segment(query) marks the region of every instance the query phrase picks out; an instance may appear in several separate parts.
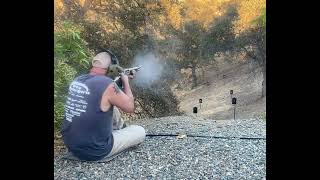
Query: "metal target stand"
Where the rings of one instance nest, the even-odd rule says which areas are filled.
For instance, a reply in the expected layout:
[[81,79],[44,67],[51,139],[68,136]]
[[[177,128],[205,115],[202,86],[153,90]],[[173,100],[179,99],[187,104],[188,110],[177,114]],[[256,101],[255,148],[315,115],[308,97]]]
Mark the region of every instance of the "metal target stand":
[[235,116],[236,108],[237,98],[233,97],[233,90],[230,90],[230,95],[232,104],[234,108],[234,113],[233,111],[234,115],[234,121],[236,118],[236,114]]
[[197,113],[198,111],[197,107],[193,107],[193,114],[195,114],[197,118]]
[[236,118],[236,114],[235,116],[236,108],[237,98],[233,97],[232,99],[232,103],[234,107],[234,121]]

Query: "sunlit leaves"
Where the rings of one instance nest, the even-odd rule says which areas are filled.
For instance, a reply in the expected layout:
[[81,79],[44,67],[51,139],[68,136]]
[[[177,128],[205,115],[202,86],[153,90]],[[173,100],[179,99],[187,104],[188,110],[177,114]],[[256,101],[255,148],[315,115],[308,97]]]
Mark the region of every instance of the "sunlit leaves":
[[54,111],[54,120],[56,124],[59,124],[63,115],[63,105],[68,89],[69,84],[79,72],[86,71],[90,66],[90,58],[92,54],[86,46],[86,42],[81,38],[81,28],[69,22],[64,22],[58,26],[54,34],[54,104],[55,102]]
[[234,0],[237,1],[239,3],[239,7],[238,11],[239,15],[239,19],[235,25],[238,32],[241,31],[245,30],[253,27],[257,25],[254,23],[253,22],[260,16],[262,11],[266,8],[266,0]]

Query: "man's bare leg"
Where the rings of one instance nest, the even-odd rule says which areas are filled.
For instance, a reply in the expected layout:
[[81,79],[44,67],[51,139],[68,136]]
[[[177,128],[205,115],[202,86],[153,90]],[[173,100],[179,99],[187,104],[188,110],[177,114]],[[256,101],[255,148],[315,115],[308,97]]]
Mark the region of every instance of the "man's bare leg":
[[140,144],[145,140],[146,134],[145,129],[141,126],[135,125],[131,125],[127,127],[119,130],[115,130],[112,132],[114,140],[113,148],[107,157],[110,157],[117,154],[122,152],[127,149],[135,146]]
[[113,115],[113,130],[118,130],[126,127],[126,125],[123,119],[122,117],[121,119],[121,114],[119,110],[116,106],[114,106]]
[[114,142],[112,150],[108,156],[105,158],[108,158],[121,152],[129,148],[137,145],[141,143],[145,140],[146,134],[145,130],[143,127],[135,125],[126,126],[125,121],[121,118],[121,114],[118,108],[114,106],[113,117],[113,130],[112,135],[113,133]]

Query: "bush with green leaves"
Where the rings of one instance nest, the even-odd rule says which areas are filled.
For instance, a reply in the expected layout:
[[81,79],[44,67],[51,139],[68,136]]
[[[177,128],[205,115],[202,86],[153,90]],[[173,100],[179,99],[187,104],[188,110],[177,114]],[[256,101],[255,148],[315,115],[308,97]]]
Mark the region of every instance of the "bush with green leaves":
[[266,121],[266,112],[263,112],[257,116],[257,120],[258,119]]
[[81,27],[77,26],[70,22],[61,22],[61,24],[56,24],[56,29],[54,35],[54,124],[56,129],[60,127],[61,121],[63,117],[64,109],[64,103],[68,90],[68,86],[73,79],[78,75],[88,70],[90,64],[89,60],[93,53],[87,48],[86,43],[81,37],[82,32]]

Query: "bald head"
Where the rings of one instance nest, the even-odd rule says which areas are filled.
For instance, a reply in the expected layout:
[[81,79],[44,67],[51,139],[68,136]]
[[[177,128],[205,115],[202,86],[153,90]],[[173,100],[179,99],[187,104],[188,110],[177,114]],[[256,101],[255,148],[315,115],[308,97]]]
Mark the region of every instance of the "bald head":
[[102,52],[98,54],[93,58],[92,62],[92,66],[95,67],[107,69],[111,63],[111,56],[106,52]]

